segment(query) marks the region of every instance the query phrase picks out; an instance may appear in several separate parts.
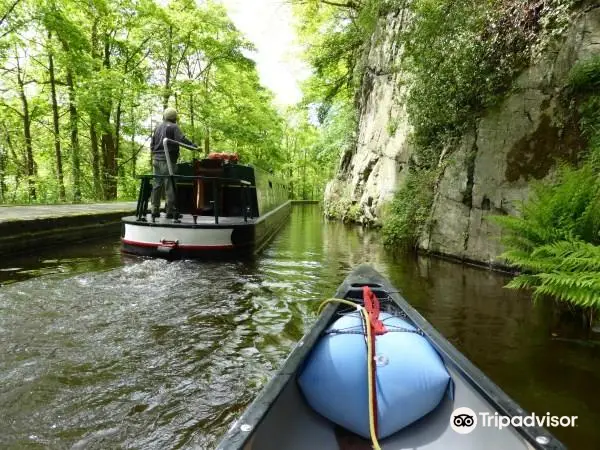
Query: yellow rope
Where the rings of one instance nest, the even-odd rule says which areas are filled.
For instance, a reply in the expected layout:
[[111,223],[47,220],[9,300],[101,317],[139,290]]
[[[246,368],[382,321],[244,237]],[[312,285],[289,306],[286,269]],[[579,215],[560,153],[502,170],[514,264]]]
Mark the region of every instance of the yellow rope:
[[376,434],[375,425],[375,413],[373,406],[374,402],[373,401],[374,394],[373,389],[374,384],[372,366],[374,360],[373,347],[371,337],[371,330],[370,321],[366,309],[357,303],[341,299],[333,298],[324,301],[320,304],[318,311],[320,313],[326,304],[331,303],[342,303],[356,308],[361,314],[364,320],[367,338],[368,379],[369,417],[369,425],[372,444],[374,450],[381,450]]
[[342,299],[334,298],[329,298],[331,299],[324,300],[320,305],[317,313],[320,314],[326,305],[330,303],[340,303],[345,304],[352,307],[357,310],[361,308],[361,305],[357,304],[357,303]]

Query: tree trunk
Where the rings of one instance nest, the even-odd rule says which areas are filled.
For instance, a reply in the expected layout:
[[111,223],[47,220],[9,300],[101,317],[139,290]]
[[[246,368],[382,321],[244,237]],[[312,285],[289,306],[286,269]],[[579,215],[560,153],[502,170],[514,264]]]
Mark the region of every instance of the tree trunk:
[[205,155],[208,155],[210,152],[210,129],[208,128],[207,127],[205,131],[204,142],[204,147]]
[[[68,89],[69,117],[69,125],[70,133],[72,173],[73,202],[79,202],[81,199],[81,175],[80,150],[78,136],[78,114],[76,104],[76,95],[74,85],[74,78],[72,69],[69,65],[66,69],[66,81]],[[71,50],[67,41],[59,37],[64,51],[68,53]],[[95,33],[95,22],[92,33]]]
[[[16,153],[12,143],[10,134],[5,124],[3,122],[3,126],[7,152],[4,157],[4,171],[6,168],[6,162],[12,158],[12,160],[16,166],[15,181],[14,189],[12,189],[12,198],[8,201],[11,203],[15,203],[19,187],[19,183],[22,175],[26,166],[26,162],[22,161],[20,157]],[[6,185],[3,186],[3,191],[6,192]]]
[[166,65],[165,76],[165,89],[163,99],[163,109],[167,108],[171,94],[170,90],[171,78],[171,74],[173,63],[173,48],[172,44],[173,34],[173,27],[171,26],[169,27],[168,42],[168,49]]
[[[116,110],[115,119],[115,165],[118,167],[117,163],[120,158],[120,130],[121,126],[122,108],[122,93],[119,98]],[[117,175],[119,174],[114,174]]]
[[137,151],[135,147],[135,129],[134,129],[131,136],[131,144],[130,142],[132,152],[131,165],[131,175],[134,180],[137,175],[136,171],[137,163]]
[[69,116],[70,137],[71,145],[71,155],[73,184],[73,200],[77,202],[81,201],[81,176],[80,149],[78,135],[78,114],[76,104],[76,97],[72,69],[68,67],[66,79],[68,88]]
[[104,172],[104,200],[114,200],[117,196],[116,174],[117,170],[115,154],[115,145],[114,136],[109,132],[104,132],[101,137]]
[[29,200],[37,200],[35,180],[35,163],[33,154],[31,132],[31,117],[30,117],[28,101],[24,89],[24,83],[19,70],[18,78],[19,92],[23,110],[22,118],[23,122],[23,129],[27,158],[26,173],[28,180],[28,184]]
[[5,199],[6,186],[5,181],[6,159],[6,157],[4,151],[0,151],[0,203],[4,203]]
[[293,163],[290,167],[290,186],[292,198],[295,199],[297,198],[294,188],[294,169],[296,162],[297,137],[296,139],[294,136],[293,141],[293,151],[290,159]]
[[192,137],[195,138],[195,133],[194,114],[194,110],[193,95],[191,94],[190,93],[189,98],[189,99],[190,121],[192,130]]
[[[210,152],[210,125],[209,118],[207,118],[205,129],[204,144],[205,155],[208,155]],[[206,70],[204,81],[204,90],[205,98],[209,98],[209,84],[210,68],[210,64]]]
[[[62,161],[60,135],[59,116],[56,92],[56,87],[53,56],[51,49],[49,50],[48,57],[49,67],[48,65],[51,91],[51,96],[53,120],[54,142],[57,176],[57,180],[59,191],[59,197],[60,201],[65,201],[66,197]],[[49,31],[48,36],[49,45],[51,45],[52,39],[52,35]]]
[[[101,166],[99,142],[97,128],[98,117],[93,116],[90,112],[90,136],[91,146],[92,164],[94,188],[94,195],[96,199],[104,198],[104,185]],[[98,31],[99,17],[95,17],[91,29],[91,55],[93,59],[99,59],[98,48]]]
[[98,138],[96,130],[94,124],[94,119],[90,116],[90,124],[91,122],[90,131],[91,150],[92,158],[93,183],[94,187],[94,198],[97,199],[101,197],[103,188],[100,176],[100,163],[98,142]]
[[[107,98],[100,108],[103,118],[103,130],[101,139],[104,189],[103,192],[105,200],[112,200],[117,198],[117,167],[116,160],[117,156],[116,152],[115,137],[112,131],[110,122],[112,107],[112,98]],[[111,49],[110,42],[110,37],[108,33],[104,34],[104,50],[103,65],[106,69],[110,69],[110,53]]]
[[131,137],[131,144],[130,142],[132,154],[131,163],[131,175],[135,180],[136,174],[137,156],[137,152],[135,146],[135,138],[137,130],[136,125],[136,118],[134,114],[134,108],[132,105],[131,108],[130,119],[132,124]]
[[303,165],[302,186],[302,199],[304,200],[308,199],[306,197],[306,170],[307,152],[306,143],[305,145],[304,152]]

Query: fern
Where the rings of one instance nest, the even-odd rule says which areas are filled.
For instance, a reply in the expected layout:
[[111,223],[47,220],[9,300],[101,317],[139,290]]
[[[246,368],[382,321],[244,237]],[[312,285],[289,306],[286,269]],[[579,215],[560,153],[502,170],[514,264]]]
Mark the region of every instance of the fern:
[[553,297],[578,307],[600,309],[600,224],[600,180],[590,158],[580,169],[564,166],[559,169],[557,183],[551,185],[535,184],[530,201],[521,205],[521,217],[500,216],[492,219],[503,227],[502,241],[506,249],[503,256],[508,262],[527,273],[517,276],[506,287],[521,289],[531,289],[535,298]]
[[600,86],[600,56],[592,56],[592,57],[575,65],[571,70],[569,76],[569,85],[574,92],[583,93],[597,90]]
[[504,253],[507,259],[523,269],[534,273],[520,275],[512,280],[506,287],[521,289],[528,288],[533,290],[534,300],[546,296],[551,296],[568,302],[579,307],[600,309],[600,247],[592,244],[577,240],[565,240],[543,245],[530,253],[513,250]]
[[600,305],[600,273],[596,272],[590,273],[573,273],[557,272],[555,273],[545,273],[537,275],[540,283],[534,290],[534,295],[538,296],[545,295],[551,295],[581,307],[593,307],[598,308]]
[[600,86],[600,57],[595,57],[576,65],[571,71],[569,81],[570,97],[577,99],[581,133],[588,140],[588,155],[579,169],[566,165],[558,166],[556,183],[550,184],[540,182],[533,185],[530,200],[520,205],[520,217],[501,216],[492,219],[503,227],[502,242],[506,249],[502,257],[525,273],[514,278],[506,287],[521,289],[531,289],[535,299],[553,297],[589,311],[600,309],[600,97],[597,93]]
[[537,183],[532,186],[532,194],[529,201],[520,205],[521,217],[503,216],[492,219],[501,225],[505,232],[503,236],[503,243],[509,248],[516,247],[529,251],[538,246],[562,240],[578,239],[596,244],[600,244],[600,183],[598,176],[591,163],[587,163],[578,169],[566,166],[561,166],[558,171],[558,180],[556,184],[549,185],[541,183]]

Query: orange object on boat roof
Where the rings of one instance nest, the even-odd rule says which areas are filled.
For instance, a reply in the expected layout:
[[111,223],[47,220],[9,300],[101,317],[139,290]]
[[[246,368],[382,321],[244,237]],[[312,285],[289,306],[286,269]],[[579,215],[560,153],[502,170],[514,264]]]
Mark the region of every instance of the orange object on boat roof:
[[236,153],[220,153],[212,152],[214,153],[209,153],[208,158],[209,159],[218,159],[227,161],[232,162],[238,162],[239,160],[239,155]]

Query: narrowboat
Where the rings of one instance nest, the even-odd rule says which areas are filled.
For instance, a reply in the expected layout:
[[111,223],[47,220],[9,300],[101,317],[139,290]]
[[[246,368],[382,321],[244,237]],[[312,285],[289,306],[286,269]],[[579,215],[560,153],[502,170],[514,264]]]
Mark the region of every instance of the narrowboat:
[[[291,205],[286,184],[270,173],[259,168],[238,163],[237,154],[214,153],[205,158],[177,164],[175,171],[168,157],[169,173],[167,182],[172,183],[176,191],[175,213],[172,218],[151,216],[148,209],[154,175],[142,175],[137,204],[136,215],[122,218],[121,247],[123,252],[140,256],[163,257],[171,259],[192,258],[214,258],[249,255],[260,251],[286,222],[291,211]],[[163,143],[166,150],[169,138]],[[182,147],[193,148],[177,142]]]
[[218,450],[355,450],[364,449],[475,450],[566,449],[544,426],[551,426],[539,418],[527,421],[528,414],[451,344],[403,298],[400,292],[370,266],[361,264],[350,274],[327,304],[312,327],[297,344],[280,369],[246,410],[231,426],[217,446]]

